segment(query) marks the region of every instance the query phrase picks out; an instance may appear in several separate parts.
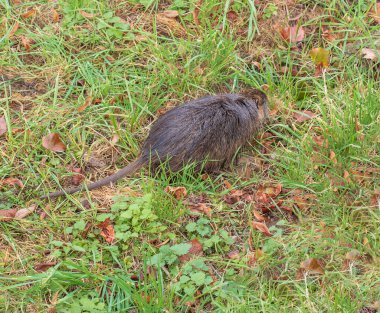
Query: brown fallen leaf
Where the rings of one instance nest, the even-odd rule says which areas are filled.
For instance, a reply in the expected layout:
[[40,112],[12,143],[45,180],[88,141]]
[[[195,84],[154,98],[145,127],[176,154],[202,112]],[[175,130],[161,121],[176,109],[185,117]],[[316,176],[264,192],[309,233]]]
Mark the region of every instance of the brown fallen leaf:
[[371,206],[375,207],[375,208],[377,207],[380,211],[380,189],[378,190],[374,190],[374,192],[372,196],[371,197],[370,202]]
[[56,306],[58,302],[59,291],[57,291],[53,296],[52,300],[50,301],[50,305],[49,309],[47,313],[56,313]]
[[178,200],[182,198],[186,197],[187,193],[187,191],[185,187],[176,187],[168,186],[163,190],[167,193],[173,196]]
[[264,184],[266,185],[260,185],[257,190],[256,194],[256,198],[257,202],[264,203],[266,203],[275,198],[280,194],[282,189],[282,185],[280,184],[272,184],[274,185],[268,184]]
[[9,34],[9,38],[10,38],[15,34],[19,27],[19,23],[20,22],[16,21],[11,30]]
[[249,252],[247,256],[247,265],[252,267],[253,266],[254,266],[257,261],[265,255],[261,249],[258,249],[253,252]]
[[51,134],[44,136],[42,140],[42,146],[47,149],[51,151],[58,152],[62,152],[66,150],[66,148],[65,144],[61,141],[60,136],[58,133],[51,133]]
[[179,12],[175,10],[166,10],[161,13],[166,17],[170,18],[174,18],[179,16]]
[[26,13],[21,14],[21,17],[26,18],[28,18],[35,15],[36,14],[36,10],[34,9],[32,9],[25,12]]
[[84,111],[91,103],[92,105],[92,98],[91,96],[87,96],[85,100],[83,105],[78,108],[77,111],[80,112]]
[[241,201],[241,199],[244,194],[245,193],[241,190],[237,190],[233,189],[228,194],[224,196],[224,201],[228,204],[234,204],[240,201]]
[[309,120],[316,117],[318,115],[310,111],[306,110],[304,111],[294,112],[292,115],[295,120],[299,123],[301,123],[305,121]]
[[355,249],[352,250],[346,253],[345,258],[346,260],[353,261],[360,259],[361,255],[360,251],[359,251]]
[[10,177],[11,178],[7,178],[0,180],[0,186],[6,185],[15,186],[17,185],[18,186],[21,188],[25,187],[24,186],[22,182],[21,180],[20,182],[20,180],[16,178]]
[[191,205],[190,207],[190,211],[194,213],[199,213],[204,214],[211,219],[212,209],[204,203],[197,203],[199,204]]
[[31,207],[27,208],[20,209],[0,210],[0,221],[7,221],[15,219],[22,219],[29,215],[31,213],[36,209],[36,205],[32,205]]
[[372,7],[369,12],[369,16],[373,18],[375,22],[378,22],[376,23],[380,24],[380,2],[377,2],[376,5],[372,6]]
[[322,264],[320,260],[319,259],[311,258],[305,261],[300,264],[300,269],[301,269],[305,272],[316,275],[323,275],[325,272],[322,266]]
[[202,7],[203,0],[198,0],[192,13],[194,21],[194,22],[198,27],[200,24],[199,17],[200,9],[201,5]]
[[73,168],[72,171],[76,174],[71,177],[71,181],[73,185],[77,186],[81,184],[85,178],[85,177],[82,172],[81,168]]
[[32,206],[28,208],[24,208],[17,211],[14,218],[17,219],[22,219],[29,215],[36,210],[36,205],[32,205]]
[[7,210],[0,210],[0,221],[4,221],[11,220],[14,218],[17,211],[17,209],[11,209]]
[[97,15],[95,14],[89,13],[82,10],[79,10],[79,14],[85,18],[89,18],[90,19],[95,17]]
[[110,218],[107,218],[106,220],[98,224],[97,226],[101,231],[100,235],[107,241],[105,242],[112,244],[115,239],[115,233],[113,225],[111,223]]
[[32,41],[28,38],[24,36],[21,36],[21,42],[23,46],[26,51],[29,51],[31,47],[31,43]]
[[52,19],[54,23],[55,23],[59,22],[60,18],[60,16],[58,12],[57,12],[53,7],[51,11],[52,13]]
[[328,148],[329,145],[328,140],[323,138],[323,136],[315,136],[312,138],[313,140],[318,146]]
[[34,269],[38,272],[44,272],[50,268],[51,267],[55,266],[58,263],[54,261],[51,262],[46,262],[40,263],[34,266]]
[[266,225],[262,223],[258,222],[254,222],[253,220],[252,224],[253,228],[260,231],[261,232],[266,236],[273,236]]
[[330,150],[329,155],[330,160],[334,163],[332,164],[337,164],[337,161],[335,152],[332,150]]
[[0,137],[6,133],[7,131],[7,124],[4,116],[1,116],[0,119]]
[[120,138],[119,135],[115,134],[114,134],[110,142],[113,146],[114,145],[118,142]]
[[185,262],[189,260],[194,256],[199,256],[203,255],[203,247],[201,243],[196,239],[194,239],[190,241],[187,243],[191,244],[191,248],[190,248],[188,253],[184,255],[178,257],[181,262]]
[[310,208],[314,203],[315,199],[317,198],[316,195],[312,194],[302,194],[304,195],[297,196],[297,195],[292,197],[293,200],[296,206],[301,210],[306,210]]
[[229,259],[238,259],[240,258],[239,251],[237,250],[233,250],[235,251],[230,251],[227,256],[228,256]]
[[283,28],[280,29],[280,33],[282,38],[287,41],[292,43],[296,43],[300,42],[304,39],[305,33],[302,27],[303,26],[294,25],[292,26],[290,26]]
[[178,23],[177,19],[165,17],[162,13],[158,13],[156,16],[157,26],[163,33],[168,34],[172,33],[177,36],[182,37],[180,36],[184,36],[188,33],[179,21]]
[[253,212],[255,219],[259,222],[263,222],[267,221],[268,218],[267,218],[261,214],[256,210],[253,210]]
[[330,42],[333,42],[336,38],[330,31],[328,27],[324,26],[322,26],[322,37],[326,40]]
[[366,59],[376,62],[378,61],[378,55],[380,55],[380,50],[375,51],[375,50],[367,48],[363,48],[361,52],[362,52],[363,58]]
[[236,21],[238,17],[238,13],[232,10],[230,11],[228,11],[226,15],[226,16],[228,20],[228,21],[233,22],[235,22]]

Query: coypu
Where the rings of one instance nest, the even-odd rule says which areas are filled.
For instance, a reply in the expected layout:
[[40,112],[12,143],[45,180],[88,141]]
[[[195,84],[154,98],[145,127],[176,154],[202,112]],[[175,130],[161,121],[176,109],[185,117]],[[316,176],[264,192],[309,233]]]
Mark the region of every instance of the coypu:
[[99,180],[86,186],[81,186],[44,195],[41,199],[52,198],[85,190],[90,190],[113,183],[124,177],[128,176],[145,166],[150,165],[153,171],[163,162],[167,162],[168,168],[172,171],[177,172],[185,165],[193,162],[198,163],[204,162],[204,172],[210,172],[222,168],[232,161],[236,152],[259,128],[268,115],[268,100],[266,94],[254,88],[245,94],[225,94],[205,97],[193,100],[167,111],[154,122],[149,134],[142,147],[140,157],[114,174]]

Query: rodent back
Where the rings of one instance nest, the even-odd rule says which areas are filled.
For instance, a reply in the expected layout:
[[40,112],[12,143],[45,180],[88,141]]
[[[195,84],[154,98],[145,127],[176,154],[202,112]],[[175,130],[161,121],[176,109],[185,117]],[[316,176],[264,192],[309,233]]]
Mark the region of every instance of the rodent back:
[[206,170],[211,170],[219,167],[224,163],[232,158],[238,148],[246,142],[259,126],[257,102],[241,95],[226,94],[217,96],[209,96],[186,103],[167,112],[154,123],[142,148],[141,158],[150,160],[153,167],[157,166],[161,162],[170,159],[169,164],[170,168],[175,171],[180,169],[184,164],[194,161],[214,160],[206,165]]

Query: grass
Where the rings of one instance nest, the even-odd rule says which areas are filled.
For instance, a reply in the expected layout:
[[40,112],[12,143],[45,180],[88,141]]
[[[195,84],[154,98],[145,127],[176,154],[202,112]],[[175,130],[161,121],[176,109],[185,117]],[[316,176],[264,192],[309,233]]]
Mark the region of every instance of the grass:
[[[0,209],[24,208],[37,203],[38,210],[24,219],[0,223],[0,307],[2,312],[45,312],[52,308],[59,312],[357,312],[379,300],[379,261],[380,241],[379,208],[375,201],[379,183],[379,63],[361,59],[361,48],[379,49],[379,26],[367,15],[371,7],[368,1],[297,1],[298,6],[285,7],[279,1],[188,1],[75,1],[12,3],[2,0],[0,4],[0,113],[7,121],[8,133],[0,138],[0,180],[10,177],[18,178],[25,184],[22,189],[0,184]],[[71,184],[72,168],[79,167],[90,181],[106,176],[134,160],[153,120],[164,111],[185,101],[209,93],[234,92],[267,84],[272,110],[271,120],[261,135],[243,149],[250,170],[237,168],[204,178],[187,168],[177,175],[150,177],[146,169],[114,186],[50,201],[39,201],[37,196]],[[292,16],[302,13],[301,23],[307,33],[302,44],[295,52],[281,37],[274,27],[275,22],[286,24],[288,11]],[[238,190],[253,194],[264,184],[282,184],[282,193],[265,205],[242,198],[235,204],[228,204],[226,198]],[[316,77],[309,51],[317,46],[330,50],[330,66],[322,77]],[[59,133],[67,148],[64,153],[54,153],[42,147],[42,137],[53,132]],[[266,216],[272,237],[267,237],[252,227],[254,208]],[[97,225],[108,218],[115,227],[117,238],[112,246],[104,240]],[[178,257],[188,251],[189,241],[194,239],[202,245],[203,255],[181,262]],[[324,275],[314,275],[312,270],[301,271],[301,263],[310,258],[317,258],[324,269]],[[178,201],[164,191],[167,186],[187,188],[188,197]],[[317,117],[298,124],[292,114],[304,110],[315,112]],[[194,215],[189,208],[202,202],[212,210],[212,215]],[[168,9],[177,10],[181,15],[174,20],[157,14]],[[269,4],[277,6],[277,15],[264,19],[263,12]],[[336,38],[332,43],[324,39],[321,26],[327,27]],[[100,100],[77,112],[88,97]],[[191,13],[197,6],[200,10],[197,26]],[[33,9],[35,13],[28,17],[23,14]],[[231,22],[231,10],[237,13]],[[226,179],[235,191],[226,187]]]

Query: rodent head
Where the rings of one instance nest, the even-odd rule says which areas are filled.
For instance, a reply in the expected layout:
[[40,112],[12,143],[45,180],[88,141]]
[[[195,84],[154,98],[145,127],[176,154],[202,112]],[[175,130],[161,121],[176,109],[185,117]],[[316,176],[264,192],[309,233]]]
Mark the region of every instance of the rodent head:
[[269,103],[267,95],[263,92],[257,89],[251,89],[243,93],[247,96],[247,97],[255,101],[255,102],[257,106],[259,116],[259,120],[264,122],[264,121],[268,119],[269,115],[268,105]]

